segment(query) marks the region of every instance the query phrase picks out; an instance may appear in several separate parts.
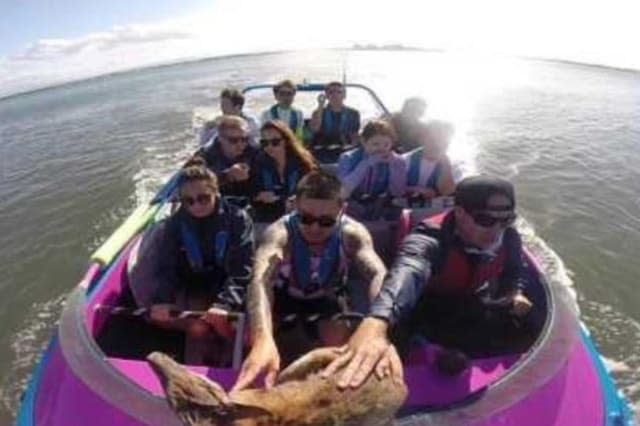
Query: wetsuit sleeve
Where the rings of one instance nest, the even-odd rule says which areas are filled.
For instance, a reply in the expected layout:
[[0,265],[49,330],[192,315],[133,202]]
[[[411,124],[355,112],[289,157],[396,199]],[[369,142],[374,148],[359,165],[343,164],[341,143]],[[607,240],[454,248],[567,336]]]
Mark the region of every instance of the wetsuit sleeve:
[[255,248],[253,223],[251,219],[244,210],[238,209],[237,214],[234,218],[231,231],[231,236],[225,258],[225,265],[227,274],[227,278],[223,285],[222,289],[217,296],[215,305],[234,311],[239,311],[244,309],[246,290],[250,280]]
[[384,281],[380,292],[371,306],[370,316],[386,320],[392,326],[405,319],[412,310],[421,296],[426,283],[431,275],[432,263],[440,249],[440,244],[436,239],[427,234],[425,225],[420,225],[406,237],[401,246],[397,256]]
[[348,197],[361,183],[365,179],[370,163],[367,159],[363,159],[352,171],[349,171],[350,159],[349,153],[345,153],[340,156],[338,166],[337,174],[342,183],[343,189]]
[[513,228],[508,228],[505,232],[504,239],[506,254],[505,266],[500,280],[501,292],[505,294],[515,290],[524,291],[527,285],[528,277],[526,264],[521,238],[517,230]]
[[171,230],[170,218],[153,226],[146,232],[141,243],[139,255],[140,266],[144,269],[146,264],[149,264],[150,276],[147,277],[148,282],[131,283],[134,285],[152,286],[151,304],[175,303],[176,288],[180,285],[178,271],[178,267],[179,245],[175,235]]

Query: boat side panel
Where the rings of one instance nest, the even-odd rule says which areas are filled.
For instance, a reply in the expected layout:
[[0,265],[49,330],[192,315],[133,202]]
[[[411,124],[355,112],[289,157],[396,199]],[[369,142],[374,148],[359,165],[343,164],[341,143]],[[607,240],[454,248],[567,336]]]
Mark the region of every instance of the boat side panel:
[[529,396],[510,408],[484,421],[476,423],[472,426],[492,426],[496,425],[515,426],[599,426],[604,425],[604,413],[603,394],[597,372],[585,345],[579,342],[575,347],[565,366],[545,385]]
[[606,367],[596,347],[595,343],[589,335],[587,330],[583,326],[582,331],[582,339],[596,368],[604,394],[604,401],[606,416],[604,426],[634,426],[633,414],[628,402],[622,393],[617,389],[614,381]]
[[[123,426],[142,426],[142,423],[128,416],[99,397],[82,383],[73,373],[67,364],[58,344],[52,350],[37,393],[35,416],[36,425],[59,426],[74,426],[79,425],[108,426],[116,425]],[[176,425],[180,423],[169,418],[166,425]]]

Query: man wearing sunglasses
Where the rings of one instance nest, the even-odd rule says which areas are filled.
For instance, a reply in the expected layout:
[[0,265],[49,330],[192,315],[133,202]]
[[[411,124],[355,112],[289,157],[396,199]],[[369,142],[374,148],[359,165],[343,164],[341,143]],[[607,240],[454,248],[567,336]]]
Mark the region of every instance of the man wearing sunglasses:
[[372,305],[369,316],[365,318],[348,343],[349,351],[324,371],[325,377],[333,374],[341,366],[349,364],[337,383],[342,387],[358,387],[374,369],[378,376],[389,374],[398,379],[402,378],[402,367],[395,349],[389,342],[387,334],[391,332],[395,335],[421,335],[442,346],[437,361],[444,373],[455,374],[465,369],[468,355],[509,352],[509,346],[528,345],[536,334],[518,326],[533,306],[525,294],[526,274],[520,237],[516,229],[511,226],[516,218],[514,188],[509,182],[499,178],[476,176],[464,179],[459,183],[455,193],[455,208],[440,218],[432,218],[418,225],[404,240],[391,269],[385,279],[381,292]]
[[208,168],[218,176],[221,195],[228,196],[246,197],[251,193],[250,172],[252,163],[257,152],[257,148],[249,144],[249,128],[247,123],[243,118],[236,116],[223,116],[220,120],[218,126],[218,135],[212,142],[201,149],[196,155],[204,159]]
[[346,96],[346,88],[342,83],[334,81],[329,83],[325,87],[325,93],[318,96],[318,104],[311,117],[310,128],[314,134],[313,138],[312,147],[320,163],[331,163],[336,162],[340,153],[348,146],[355,146],[360,128],[360,112],[343,104]]
[[[344,322],[332,321],[331,317],[342,312],[354,310],[354,301],[350,296],[355,281],[347,280],[351,264],[359,274],[359,290],[365,290],[370,302],[378,293],[386,272],[384,264],[375,252],[370,234],[364,226],[344,214],[344,203],[340,196],[341,186],[336,176],[320,171],[307,173],[299,183],[296,190],[295,210],[268,227],[257,251],[248,296],[248,306],[251,323],[252,349],[244,363],[235,388],[239,389],[249,386],[262,373],[266,373],[265,384],[271,386],[281,365],[279,347],[283,352],[282,358],[288,361],[318,345],[334,346],[344,344],[351,331],[350,326]],[[286,319],[293,317],[299,320],[293,328]],[[319,317],[318,321],[310,321],[313,316]]]
[[292,106],[296,95],[296,85],[290,80],[284,80],[273,86],[273,91],[276,103],[264,112],[261,117],[261,123],[263,124],[271,120],[281,120],[288,124],[290,129],[295,133],[298,138],[302,139],[304,135],[303,129],[304,123],[304,117],[302,111]]

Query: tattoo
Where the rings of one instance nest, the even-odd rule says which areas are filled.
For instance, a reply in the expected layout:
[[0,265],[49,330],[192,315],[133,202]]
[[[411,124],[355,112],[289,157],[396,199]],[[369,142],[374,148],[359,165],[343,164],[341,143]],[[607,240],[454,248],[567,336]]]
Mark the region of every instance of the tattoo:
[[373,301],[381,289],[387,270],[383,262],[375,251],[371,236],[366,228],[361,224],[350,219],[344,228],[345,244],[346,253],[353,262],[355,266],[369,286],[368,291],[370,301]]
[[287,230],[283,220],[279,220],[271,225],[265,230],[262,242],[256,252],[253,268],[253,275],[249,285],[247,302],[250,321],[251,334],[253,340],[262,335],[272,335],[273,331],[271,313],[271,302],[273,298],[273,287],[278,267],[283,258],[284,252],[287,242]]

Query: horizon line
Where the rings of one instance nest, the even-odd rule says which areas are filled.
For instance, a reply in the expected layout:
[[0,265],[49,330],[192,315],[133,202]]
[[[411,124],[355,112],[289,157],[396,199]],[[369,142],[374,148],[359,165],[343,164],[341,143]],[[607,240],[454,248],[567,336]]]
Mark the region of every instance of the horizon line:
[[[218,55],[193,58],[186,58],[149,65],[137,66],[125,69],[70,80],[0,96],[0,102],[14,98],[89,82],[100,79],[136,72],[208,61],[248,56],[255,56],[318,50],[357,51],[414,51],[448,53],[457,51],[452,49],[416,47],[393,43],[380,45],[374,44],[362,44],[358,43],[348,47],[337,47],[273,50]],[[584,67],[595,68],[640,74],[640,69],[623,67],[558,58],[514,55],[500,55],[508,58],[531,61],[558,63]]]

